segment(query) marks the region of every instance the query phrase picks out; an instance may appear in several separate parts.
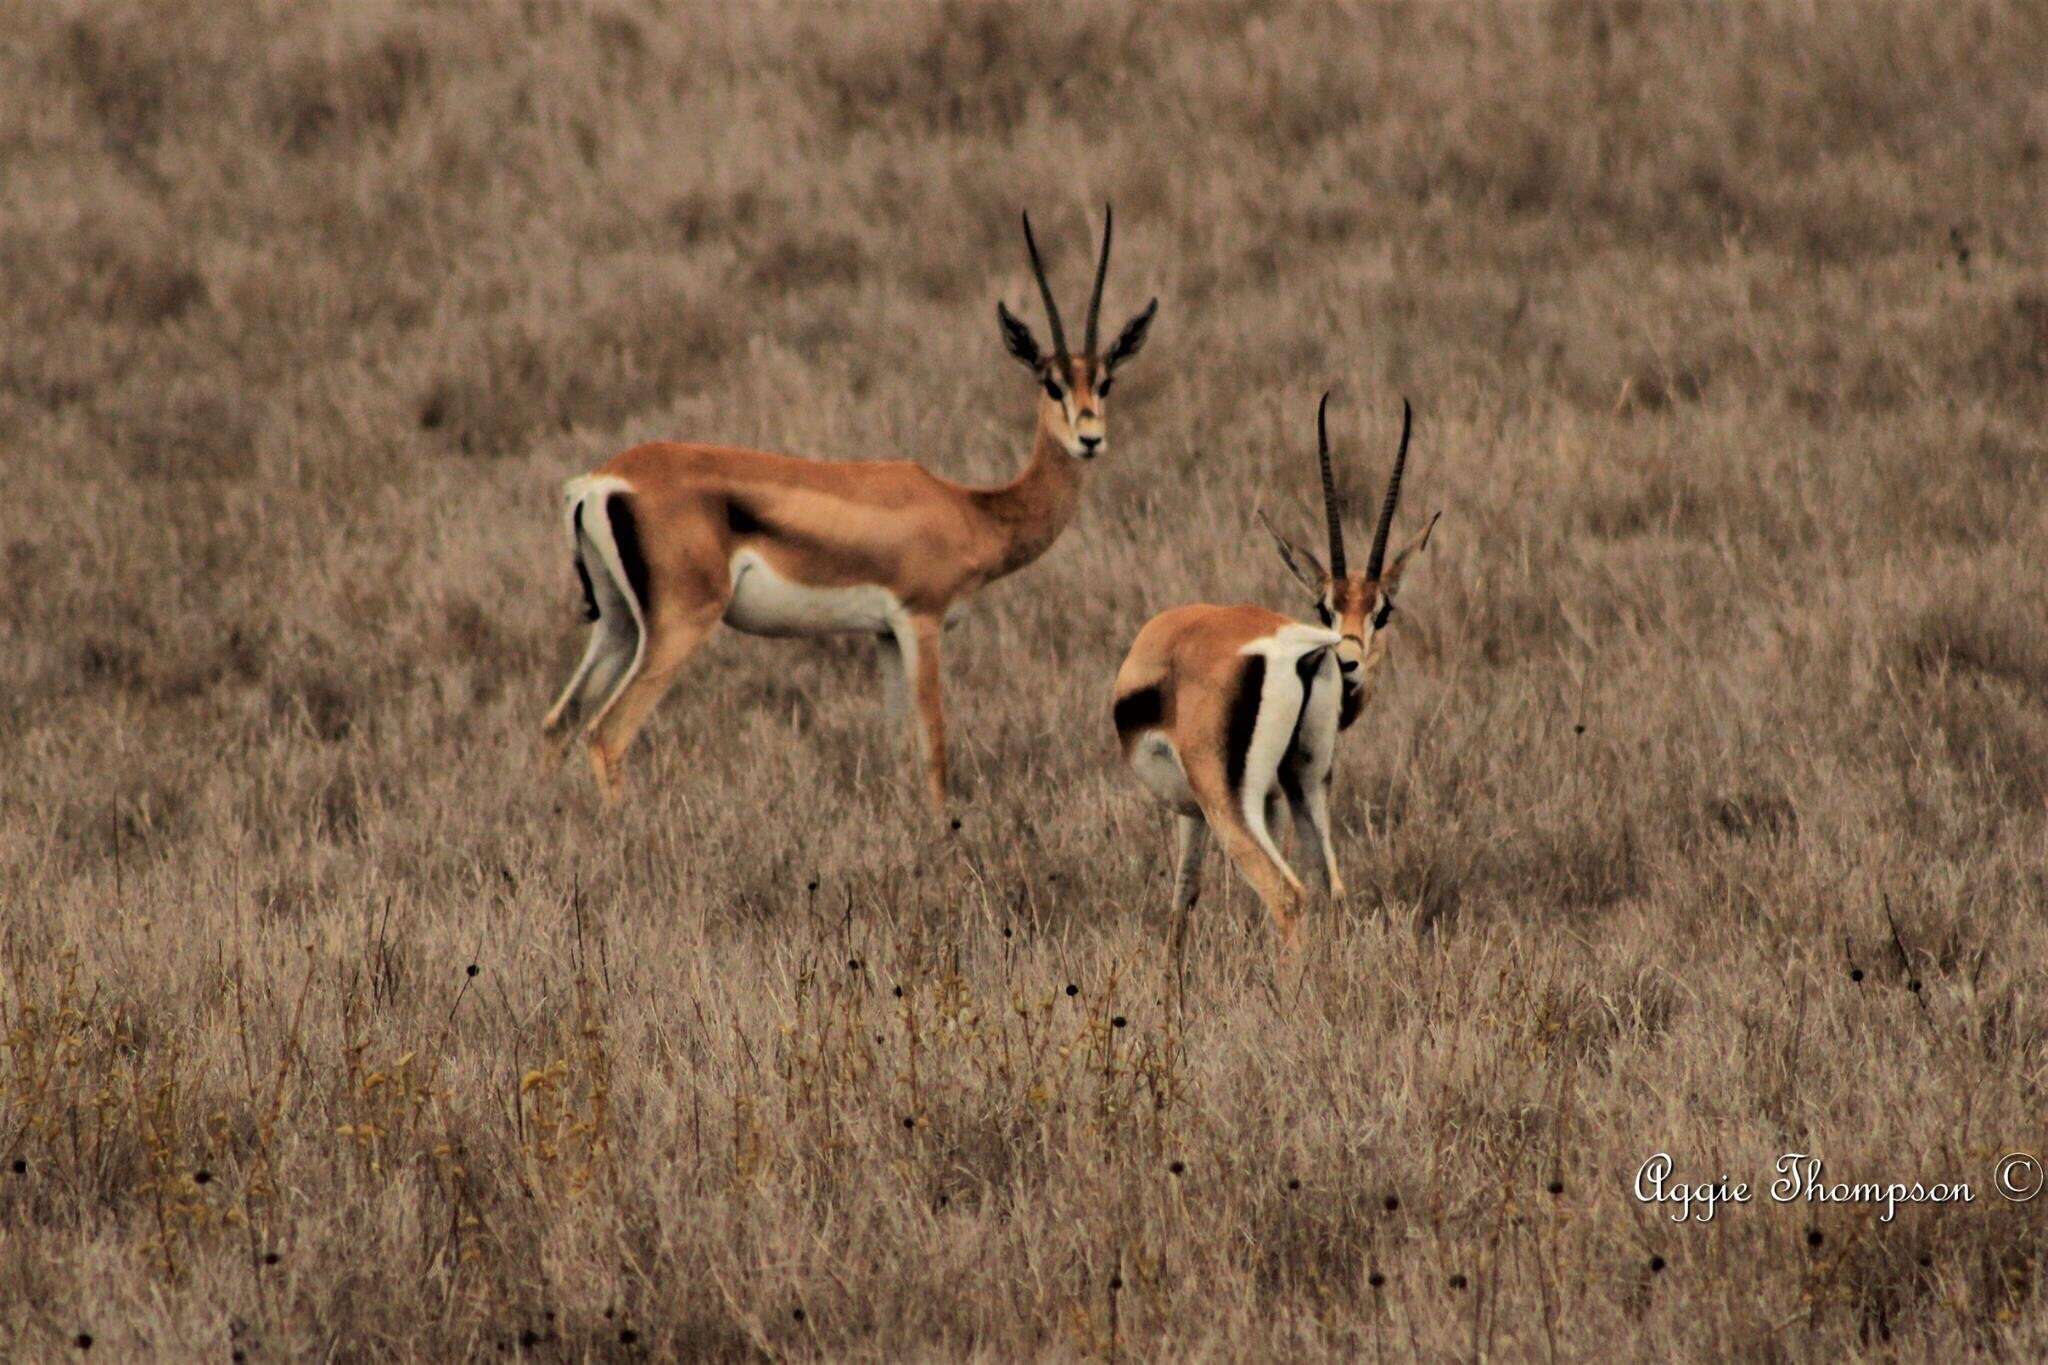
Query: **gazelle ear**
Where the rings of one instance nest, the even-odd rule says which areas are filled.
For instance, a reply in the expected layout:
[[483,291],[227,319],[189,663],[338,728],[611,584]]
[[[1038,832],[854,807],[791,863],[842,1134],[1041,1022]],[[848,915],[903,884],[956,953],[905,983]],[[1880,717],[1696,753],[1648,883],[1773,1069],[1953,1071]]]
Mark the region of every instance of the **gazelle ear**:
[[1029,368],[1037,371],[1042,361],[1042,352],[1028,325],[1018,318],[999,300],[997,304],[998,319],[1005,347],[1011,355]]
[[1411,558],[1425,547],[1436,523],[1441,516],[1439,512],[1433,514],[1429,522],[1418,535],[1393,555],[1380,580],[1380,591],[1390,597]]
[[1105,368],[1112,373],[1125,360],[1135,356],[1144,344],[1157,308],[1157,299],[1153,298],[1142,311],[1127,322],[1104,358]]
[[1276,529],[1261,509],[1256,514],[1258,519],[1272,537],[1283,561],[1292,574],[1313,594],[1319,598],[1324,590],[1327,578],[1324,567],[1314,555],[1291,542]]

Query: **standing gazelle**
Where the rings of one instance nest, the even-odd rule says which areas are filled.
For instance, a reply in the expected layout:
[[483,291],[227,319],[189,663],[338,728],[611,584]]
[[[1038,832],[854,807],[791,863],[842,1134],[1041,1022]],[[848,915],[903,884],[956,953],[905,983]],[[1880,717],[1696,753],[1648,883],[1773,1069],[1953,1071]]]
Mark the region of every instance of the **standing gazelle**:
[[1000,488],[963,487],[907,461],[825,462],[741,448],[672,443],[640,444],[565,486],[565,517],[592,627],[588,649],[542,728],[557,753],[581,725],[600,792],[611,802],[619,798],[623,755],[684,664],[721,620],[742,632],[775,637],[867,632],[878,637],[892,696],[913,695],[931,800],[943,811],[946,789],[946,750],[941,697],[940,630],[948,610],[964,596],[1037,560],[1069,524],[1078,504],[1082,465],[1105,448],[1105,401],[1117,368],[1140,351],[1156,309],[1156,298],[1126,324],[1106,352],[1098,352],[1098,319],[1113,227],[1108,211],[1081,354],[1070,353],[1026,214],[1023,229],[1055,350],[1044,355],[1028,327],[997,302],[1003,342],[1041,385],[1035,442],[1027,468]]
[[1293,949],[1304,891],[1301,881],[1281,856],[1272,832],[1281,806],[1291,806],[1303,850],[1314,847],[1331,897],[1343,892],[1330,835],[1328,796],[1337,733],[1357,720],[1387,649],[1385,633],[1402,574],[1428,540],[1435,518],[1387,563],[1386,551],[1408,447],[1412,416],[1404,400],[1402,437],[1364,573],[1347,573],[1341,519],[1326,430],[1327,393],[1318,409],[1318,444],[1331,562],[1328,569],[1267,524],[1289,569],[1316,595],[1317,627],[1256,606],[1186,605],[1162,613],[1143,626],[1115,681],[1114,720],[1125,757],[1146,787],[1177,813],[1176,953],[1197,897],[1206,832],[1211,829],[1273,917],[1283,949]]

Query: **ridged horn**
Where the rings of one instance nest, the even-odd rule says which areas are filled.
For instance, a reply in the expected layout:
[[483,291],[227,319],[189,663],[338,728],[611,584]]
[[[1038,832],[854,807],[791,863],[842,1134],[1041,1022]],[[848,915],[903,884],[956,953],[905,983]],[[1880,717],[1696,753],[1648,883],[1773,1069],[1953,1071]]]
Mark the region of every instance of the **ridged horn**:
[[1331,454],[1327,435],[1326,412],[1330,394],[1326,390],[1319,404],[1317,422],[1319,460],[1327,523],[1331,575],[1338,577],[1345,576],[1346,564],[1341,520],[1342,506],[1336,487]]
[[1110,251],[1113,222],[1113,207],[1106,203],[1104,232],[1099,260],[1086,320],[1084,349],[1089,356],[1095,356],[1097,347],[1099,314]]
[[1398,501],[1412,427],[1412,408],[1404,396],[1403,403],[1403,423],[1400,443],[1373,540],[1366,571],[1366,579],[1376,581],[1381,573],[1392,522]]
[[1031,262],[1047,315],[1049,327],[1057,356],[1063,363],[1070,357],[1060,318],[1035,240],[1027,211],[1022,214],[1023,229]]

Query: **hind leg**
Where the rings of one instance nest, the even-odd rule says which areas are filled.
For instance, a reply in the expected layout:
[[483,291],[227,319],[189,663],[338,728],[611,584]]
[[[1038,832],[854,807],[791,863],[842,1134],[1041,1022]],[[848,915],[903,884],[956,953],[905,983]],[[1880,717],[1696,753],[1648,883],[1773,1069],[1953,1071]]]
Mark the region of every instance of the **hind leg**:
[[1284,825],[1289,803],[1274,775],[1267,777],[1268,786],[1262,794],[1252,790],[1259,776],[1248,772],[1245,779],[1246,789],[1239,803],[1243,818],[1243,825],[1267,857],[1284,872],[1297,891],[1301,889],[1300,879],[1292,870],[1278,845],[1275,835],[1276,828]]
[[1277,854],[1280,831],[1284,829],[1290,819],[1291,802],[1277,782],[1267,794],[1262,808],[1263,822],[1262,827],[1274,844]]
[[1320,872],[1322,886],[1331,899],[1341,898],[1345,891],[1343,880],[1339,872],[1330,832],[1328,773],[1320,779],[1307,780],[1293,806],[1299,851],[1297,856],[1313,857]]
[[[1264,827],[1265,792],[1242,799],[1230,791],[1221,771],[1190,773],[1190,780],[1212,832],[1228,857],[1253,888],[1273,920],[1283,956],[1294,956],[1304,892],[1300,881],[1280,857]],[[1256,827],[1251,819],[1261,819]]]
[[1173,895],[1174,915],[1171,948],[1177,976],[1184,961],[1186,941],[1192,910],[1199,898],[1201,866],[1207,843],[1207,825],[1201,814],[1177,814],[1177,854]]
[[637,644],[637,628],[621,613],[600,618],[593,624],[587,649],[571,679],[542,723],[542,762],[549,768],[559,764],[581,721],[607,698],[631,663]]
[[625,681],[605,704],[587,731],[590,763],[600,791],[607,804],[616,805],[623,791],[622,759],[659,701],[673,684],[683,665],[716,627],[724,608],[723,600],[712,600],[693,610],[689,616],[657,624],[649,630],[638,668],[629,671]]
[[1200,814],[1177,814],[1177,851],[1173,898],[1175,909],[1184,913],[1195,905],[1199,899],[1201,866],[1207,843],[1207,824]]
[[1284,863],[1275,858],[1241,821],[1226,826],[1219,821],[1216,835],[1225,852],[1251,885],[1272,918],[1283,955],[1291,957],[1297,949],[1299,922],[1304,896],[1301,883]]
[[589,572],[590,564],[603,564],[583,527],[581,506],[572,515],[572,561],[583,590],[591,631],[585,654],[542,724],[541,759],[550,766],[559,762],[578,727],[609,698],[638,652],[640,630],[634,610],[607,571]]

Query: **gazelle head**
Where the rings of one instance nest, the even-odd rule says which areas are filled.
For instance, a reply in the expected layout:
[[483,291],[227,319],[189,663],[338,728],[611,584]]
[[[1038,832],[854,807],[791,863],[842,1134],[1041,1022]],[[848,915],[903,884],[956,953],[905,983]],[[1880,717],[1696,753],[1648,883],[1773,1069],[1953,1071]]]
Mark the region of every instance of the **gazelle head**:
[[1106,205],[1104,235],[1086,321],[1084,348],[1078,355],[1070,351],[1026,212],[1022,224],[1032,266],[1044,304],[1053,343],[1052,353],[1043,352],[1030,328],[998,300],[997,313],[1004,342],[1010,354],[1031,369],[1043,391],[1039,421],[1071,457],[1089,461],[1106,448],[1106,401],[1118,366],[1141,350],[1157,306],[1156,297],[1126,323],[1106,352],[1098,352],[1098,320],[1111,243],[1113,215]]
[[1412,425],[1412,411],[1404,398],[1402,436],[1363,573],[1349,573],[1344,549],[1342,520],[1343,504],[1337,492],[1326,428],[1327,391],[1318,408],[1319,461],[1328,532],[1330,563],[1327,569],[1313,554],[1288,541],[1260,511],[1259,518],[1271,534],[1287,567],[1316,597],[1316,610],[1322,624],[1343,636],[1337,651],[1341,669],[1348,675],[1385,649],[1379,635],[1392,618],[1396,594],[1406,567],[1427,543],[1440,512],[1388,562],[1387,545],[1400,491]]

